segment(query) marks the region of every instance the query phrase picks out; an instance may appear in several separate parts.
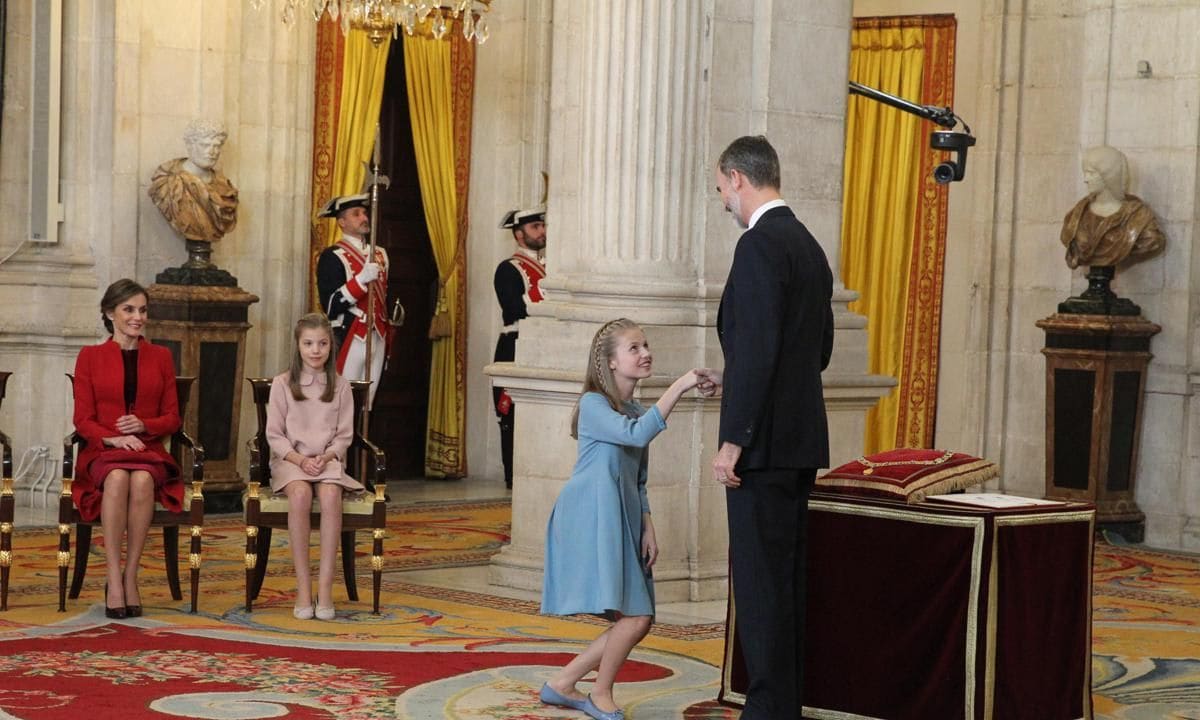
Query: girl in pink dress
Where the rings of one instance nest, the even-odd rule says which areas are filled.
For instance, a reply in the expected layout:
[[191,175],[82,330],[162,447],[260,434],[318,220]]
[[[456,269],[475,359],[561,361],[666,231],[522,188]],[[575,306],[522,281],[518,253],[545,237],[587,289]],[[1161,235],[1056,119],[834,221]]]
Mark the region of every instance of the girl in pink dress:
[[[289,370],[273,378],[268,405],[266,434],[272,457],[270,463],[272,492],[285,494],[289,501],[289,538],[298,586],[293,614],[298,619],[331,620],[336,616],[331,594],[341,530],[342,494],[346,491],[363,491],[363,486],[345,473],[345,456],[353,437],[353,399],[349,383],[337,374],[332,329],[324,315],[311,313],[297,321],[294,332],[296,347]],[[310,516],[314,492],[320,503],[320,555],[317,605],[313,608],[309,560]]]

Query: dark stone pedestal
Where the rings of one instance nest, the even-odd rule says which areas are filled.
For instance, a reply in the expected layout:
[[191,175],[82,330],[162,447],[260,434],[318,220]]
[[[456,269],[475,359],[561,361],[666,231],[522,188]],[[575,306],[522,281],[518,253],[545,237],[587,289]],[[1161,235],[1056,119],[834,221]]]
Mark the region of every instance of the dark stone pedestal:
[[1144,516],[1135,502],[1136,465],[1140,438],[1146,369],[1152,355],[1149,351],[1151,337],[1161,331],[1161,327],[1140,317],[1059,313],[1035,323],[1046,332],[1046,345],[1042,351],[1046,358],[1046,494],[1047,498],[1090,501],[1097,506],[1097,526],[1117,532],[1132,542],[1140,542],[1144,534]]
[[148,289],[154,342],[171,349],[177,374],[195,376],[198,380],[196,399],[189,406],[184,422],[185,429],[205,448],[205,506],[208,513],[239,511],[245,480],[236,472],[241,393],[243,384],[244,340],[248,328],[248,307],[260,298],[237,287],[153,284]]
[[211,242],[199,240],[187,240],[186,245],[189,255],[188,259],[181,267],[167,269],[156,275],[155,282],[159,284],[170,285],[223,286],[237,289],[238,282],[236,278],[211,262]]
[[1115,273],[1114,266],[1091,266],[1087,275],[1089,286],[1081,295],[1071,297],[1058,305],[1058,312],[1062,314],[1079,314],[1133,317],[1141,316],[1141,308],[1129,299],[1118,297],[1109,287]]

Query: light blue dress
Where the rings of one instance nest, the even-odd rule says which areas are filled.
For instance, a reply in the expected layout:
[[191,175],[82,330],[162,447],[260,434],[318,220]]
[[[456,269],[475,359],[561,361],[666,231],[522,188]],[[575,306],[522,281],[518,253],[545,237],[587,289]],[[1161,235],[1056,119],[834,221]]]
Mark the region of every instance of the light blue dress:
[[642,512],[649,512],[646,488],[648,443],[667,426],[656,406],[647,411],[635,402],[627,405],[633,417],[614,411],[601,394],[585,393],[580,400],[578,422],[578,459],[571,477],[560,493],[550,516],[547,532],[541,613],[555,615],[594,614],[612,617],[613,611],[630,616],[654,615],[653,579],[641,556]]

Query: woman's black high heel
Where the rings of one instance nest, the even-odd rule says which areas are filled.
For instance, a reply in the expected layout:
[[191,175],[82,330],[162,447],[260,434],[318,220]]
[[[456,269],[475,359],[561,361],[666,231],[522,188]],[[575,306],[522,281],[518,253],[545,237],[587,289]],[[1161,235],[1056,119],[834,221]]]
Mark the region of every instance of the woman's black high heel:
[[143,613],[143,608],[141,604],[135,605],[126,605],[125,608],[127,616],[132,618],[141,617]]
[[[126,606],[114,608],[107,605],[108,593],[108,585],[106,582],[105,589],[105,616],[110,619],[125,619],[128,615],[128,610]],[[141,615],[141,609],[138,605],[138,615]]]

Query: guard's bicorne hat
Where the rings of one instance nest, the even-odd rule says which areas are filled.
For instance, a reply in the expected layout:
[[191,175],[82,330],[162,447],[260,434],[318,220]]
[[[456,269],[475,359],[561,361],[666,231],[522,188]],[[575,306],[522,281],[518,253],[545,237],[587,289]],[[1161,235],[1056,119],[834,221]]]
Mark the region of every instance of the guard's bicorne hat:
[[370,197],[367,193],[332,197],[325,205],[317,216],[321,218],[336,218],[343,212],[352,208],[359,207],[368,208],[370,205]]
[[502,219],[500,226],[501,229],[514,229],[531,222],[540,221],[544,221],[545,217],[545,209],[527,209],[525,210],[513,210],[506,213]]

